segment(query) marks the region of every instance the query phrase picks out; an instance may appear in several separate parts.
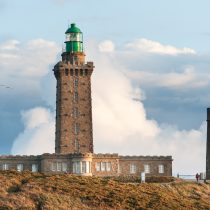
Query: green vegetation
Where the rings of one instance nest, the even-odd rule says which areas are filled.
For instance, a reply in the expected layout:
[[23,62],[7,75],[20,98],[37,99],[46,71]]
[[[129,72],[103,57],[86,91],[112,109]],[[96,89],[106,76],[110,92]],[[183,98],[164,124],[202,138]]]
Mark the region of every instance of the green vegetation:
[[[140,209],[161,210],[170,209],[177,210],[210,209],[210,186],[206,184],[201,184],[186,182],[171,178],[161,178],[159,181],[163,183],[146,183],[142,184],[134,177],[105,178],[93,177],[82,177],[65,174],[61,175],[47,175],[36,173],[32,173],[28,172],[20,173],[13,171],[2,171],[0,174],[0,210],[21,209],[36,209],[51,210],[61,209],[65,210],[70,209],[78,210],[83,209],[100,210],[119,209]],[[153,182],[158,182],[158,177],[153,177],[148,181]]]

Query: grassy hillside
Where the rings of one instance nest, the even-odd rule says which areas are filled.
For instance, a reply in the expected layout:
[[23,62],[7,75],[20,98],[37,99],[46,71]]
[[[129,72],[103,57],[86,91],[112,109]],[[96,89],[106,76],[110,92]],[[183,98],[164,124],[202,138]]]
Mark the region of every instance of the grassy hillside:
[[74,176],[66,174],[64,175],[53,175],[33,174],[29,172],[20,173],[16,172],[7,171],[5,172],[0,172],[0,210],[5,209],[41,209],[45,210],[52,209],[52,210],[61,209],[65,210],[72,209],[95,209],[99,210],[114,209],[149,209],[153,210],[176,209],[180,210],[184,209],[188,210],[199,209],[210,209],[210,186],[205,184],[200,184],[185,182],[178,180],[172,180],[172,182],[166,183],[147,183],[141,184],[132,180],[107,178],[85,177]]

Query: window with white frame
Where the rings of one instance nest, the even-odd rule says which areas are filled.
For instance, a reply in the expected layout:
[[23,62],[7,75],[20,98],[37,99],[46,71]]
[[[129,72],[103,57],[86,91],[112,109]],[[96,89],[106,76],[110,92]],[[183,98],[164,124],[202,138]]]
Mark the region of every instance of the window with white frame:
[[146,173],[150,173],[150,165],[146,164],[144,166],[144,172]]
[[111,162],[96,162],[96,166],[95,164],[96,168],[96,171],[111,171]]
[[96,171],[100,171],[101,170],[101,166],[100,162],[96,162]]
[[130,166],[130,172],[131,174],[135,174],[137,169],[136,165],[133,163],[131,163]]
[[51,171],[56,171],[60,172],[61,171],[66,172],[67,170],[67,163],[63,162],[52,162],[51,165]]
[[8,170],[9,169],[9,165],[6,163],[5,162],[2,166],[2,170]]
[[87,163],[86,166],[86,171],[87,173],[91,173],[91,162],[89,161],[87,162],[85,163]]
[[38,164],[32,164],[32,172],[38,172]]
[[62,163],[62,170],[63,172],[67,172],[67,163],[63,162]]
[[162,164],[161,163],[158,167],[159,174],[160,173],[164,173],[164,165]]
[[101,162],[101,171],[106,171],[106,162]]
[[57,163],[56,162],[52,162],[51,165],[51,171],[57,171]]
[[111,162],[106,162],[106,171],[111,171]]
[[86,173],[86,161],[82,161],[82,168],[81,173]]
[[62,169],[62,163],[61,162],[57,162],[57,171],[61,171]]
[[17,164],[17,170],[18,172],[22,172],[23,170],[23,164]]
[[81,166],[80,161],[77,161],[73,162],[73,173],[78,174],[82,173],[81,172]]
[[91,171],[91,162],[87,161],[76,161],[74,162],[73,163],[73,173],[77,174],[84,173],[90,173]]

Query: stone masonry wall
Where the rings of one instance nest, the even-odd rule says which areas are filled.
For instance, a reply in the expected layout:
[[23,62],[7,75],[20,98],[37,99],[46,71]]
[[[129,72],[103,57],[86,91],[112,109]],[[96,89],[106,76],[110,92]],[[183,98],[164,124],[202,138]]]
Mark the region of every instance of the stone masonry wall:
[[69,153],[80,153],[93,152],[92,122],[92,116],[91,93],[91,76],[93,69],[93,63],[89,62],[86,64],[74,65],[69,62],[63,61],[57,64],[54,68],[54,72],[57,80],[56,110],[56,153],[68,154]]

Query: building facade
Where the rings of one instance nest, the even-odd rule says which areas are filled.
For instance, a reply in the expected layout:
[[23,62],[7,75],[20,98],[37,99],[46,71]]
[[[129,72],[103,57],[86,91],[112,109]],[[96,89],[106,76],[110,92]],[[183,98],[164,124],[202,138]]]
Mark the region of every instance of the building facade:
[[83,35],[81,31],[75,24],[71,24],[66,33],[65,50],[62,54],[62,60],[55,65],[53,71],[57,81],[56,94],[56,121],[55,144],[55,154],[45,154],[34,156],[0,156],[0,170],[16,170],[20,171],[28,170],[33,172],[52,173],[68,173],[89,176],[114,176],[127,175],[138,176],[144,171],[147,175],[172,176],[172,156],[121,156],[117,154],[95,154],[93,150],[92,114],[91,91],[91,76],[93,72],[94,66],[93,62],[85,62],[85,54],[83,50]]

